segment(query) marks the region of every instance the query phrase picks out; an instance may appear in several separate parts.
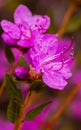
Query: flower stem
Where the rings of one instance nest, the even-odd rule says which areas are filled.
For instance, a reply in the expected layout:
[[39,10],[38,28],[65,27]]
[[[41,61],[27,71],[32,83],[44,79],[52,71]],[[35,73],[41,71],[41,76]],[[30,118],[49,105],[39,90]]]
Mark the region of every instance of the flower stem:
[[58,31],[58,35],[59,33],[58,38],[59,40],[61,37],[64,33],[68,22],[71,16],[75,10],[76,9],[76,5],[72,2],[69,6],[69,7],[65,14],[61,25]]
[[[0,88],[0,96],[1,96],[4,90],[6,83],[5,78]],[[11,68],[9,74],[13,74],[13,73],[15,69],[18,65],[19,61],[17,61]]]
[[25,117],[27,113],[27,108],[30,106],[31,102],[29,102],[30,96],[31,96],[31,92],[29,91],[22,106],[18,117],[15,123],[14,130],[22,130],[23,122],[25,119]]
[[47,126],[45,130],[52,130],[52,129],[57,121],[60,117],[68,105],[72,100],[78,91],[81,86],[81,82],[79,82],[75,87],[74,89],[73,87],[73,89],[67,97],[63,104],[56,113],[51,121],[51,123],[50,121],[48,126]]

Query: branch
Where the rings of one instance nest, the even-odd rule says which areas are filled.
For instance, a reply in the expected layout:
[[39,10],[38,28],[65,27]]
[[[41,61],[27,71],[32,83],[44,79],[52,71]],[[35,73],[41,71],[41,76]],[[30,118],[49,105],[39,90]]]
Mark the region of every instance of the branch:
[[19,114],[18,118],[15,123],[14,130],[22,130],[23,122],[25,119],[27,113],[27,109],[28,109],[31,103],[30,101],[29,103],[30,95],[31,97],[31,92],[29,91],[22,106]]
[[57,33],[59,34],[58,38],[59,40],[64,33],[68,22],[71,16],[75,10],[76,9],[76,5],[72,2],[69,6],[69,7],[65,14],[61,25]]

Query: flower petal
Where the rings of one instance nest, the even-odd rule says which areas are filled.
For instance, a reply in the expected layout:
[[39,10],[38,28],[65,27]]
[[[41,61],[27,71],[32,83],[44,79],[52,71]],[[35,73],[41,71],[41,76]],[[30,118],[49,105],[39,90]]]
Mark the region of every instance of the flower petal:
[[22,24],[23,21],[27,21],[29,18],[30,16],[31,18],[32,14],[30,11],[25,5],[21,4],[16,8],[14,15],[14,20],[16,24]]
[[45,53],[49,56],[51,56],[55,54],[57,50],[58,45],[57,40],[57,38],[58,34],[44,34],[42,42],[42,54],[44,52]]
[[19,39],[20,37],[20,31],[17,25],[7,20],[2,20],[1,23],[2,28],[4,31],[4,32],[8,33],[9,36],[14,39]]
[[29,24],[32,30],[38,30],[40,32],[44,32],[49,28],[50,24],[50,18],[48,16],[44,15],[45,16],[37,15],[33,15],[35,16],[31,16],[33,17],[29,19],[29,21],[30,19]]
[[68,66],[66,65],[64,65],[62,69],[60,71],[61,73],[64,77],[65,78],[67,79],[71,77],[72,75],[72,74]]
[[23,47],[25,48],[33,46],[32,45],[31,40],[29,41],[25,39],[21,40],[20,39],[17,43],[18,46]]
[[5,44],[10,47],[15,47],[16,45],[16,44],[15,40],[10,37],[7,33],[3,33],[1,36]]
[[[38,33],[38,35],[36,35],[34,40],[35,44],[34,47],[35,53],[40,53],[41,56],[45,55],[44,56],[44,57],[47,56],[48,57],[54,55],[57,50],[58,45],[57,40],[57,33],[56,35],[52,34],[45,34],[43,35]],[[40,51],[39,52],[39,50],[40,50]]]
[[43,68],[46,72],[48,69],[52,71],[54,71],[58,73],[58,72],[66,79],[70,78],[72,75],[72,74],[67,64],[63,64],[62,62],[54,62],[46,64],[45,64]]
[[59,89],[60,90],[64,89],[64,88],[67,84],[67,83],[64,79],[61,74],[53,72],[53,71],[48,72],[50,71],[46,72],[45,71],[43,75],[42,78],[44,82],[44,83],[48,85],[48,87],[55,89]]

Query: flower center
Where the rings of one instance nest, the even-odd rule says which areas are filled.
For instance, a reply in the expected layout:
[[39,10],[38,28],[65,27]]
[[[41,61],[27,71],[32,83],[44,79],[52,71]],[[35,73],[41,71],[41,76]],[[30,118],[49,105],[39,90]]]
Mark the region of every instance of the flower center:
[[24,39],[30,40],[32,36],[32,34],[30,28],[27,26],[19,25],[19,27],[21,31],[21,37],[22,41]]
[[30,40],[32,35],[31,36],[31,32],[28,28],[28,30],[25,31],[27,32],[25,32],[27,40]]

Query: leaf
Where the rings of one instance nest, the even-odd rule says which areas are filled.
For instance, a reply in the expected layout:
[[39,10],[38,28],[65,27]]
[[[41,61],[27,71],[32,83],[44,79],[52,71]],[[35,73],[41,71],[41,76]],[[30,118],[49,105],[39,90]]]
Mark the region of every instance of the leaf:
[[14,123],[18,116],[20,110],[20,106],[16,101],[15,99],[11,99],[8,106],[7,111],[7,116],[10,122],[11,121],[13,123]]
[[69,21],[66,28],[66,32],[72,32],[77,30],[77,28],[78,30],[81,25],[81,13],[79,14],[78,14],[72,17]]
[[51,101],[49,101],[47,102],[42,104],[38,106],[31,110],[27,113],[26,120],[30,120],[34,119],[37,115],[41,113],[45,107],[51,103]]
[[57,30],[55,25],[54,12],[53,14],[52,10],[49,9],[47,13],[47,14],[50,18],[51,19],[50,24],[50,28],[49,26],[48,32],[53,34],[57,32]]
[[17,88],[13,80],[11,75],[7,74],[5,75],[6,83],[6,87],[8,91],[10,97],[12,98],[16,98],[18,101],[22,101],[22,95],[20,89]]
[[21,55],[19,61],[18,65],[20,66],[27,67],[29,70],[29,67],[25,58],[23,55]]
[[40,92],[44,89],[46,85],[43,83],[41,79],[33,81],[30,85],[30,89],[31,91]]
[[10,48],[6,46],[5,47],[5,55],[9,63],[13,63],[15,60],[14,56]]

